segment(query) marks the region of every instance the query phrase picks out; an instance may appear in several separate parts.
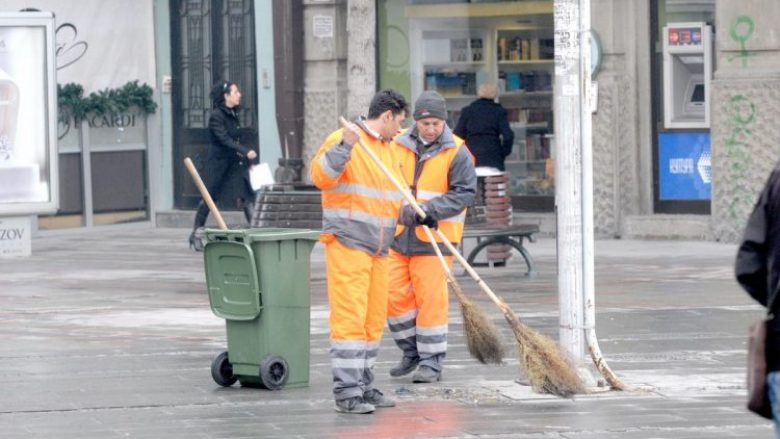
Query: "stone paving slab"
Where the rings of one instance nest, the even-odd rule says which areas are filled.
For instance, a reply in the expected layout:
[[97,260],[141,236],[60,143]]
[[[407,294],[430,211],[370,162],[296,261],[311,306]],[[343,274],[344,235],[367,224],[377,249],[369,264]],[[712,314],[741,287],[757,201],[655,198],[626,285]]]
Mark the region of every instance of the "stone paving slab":
[[[205,290],[202,255],[187,250],[185,230],[134,228],[45,234],[34,239],[32,258],[0,262],[0,438],[253,438],[363,438],[438,437],[610,439],[615,438],[772,438],[771,425],[744,410],[745,333],[749,322],[763,313],[738,287],[731,276],[735,246],[707,242],[601,241],[596,242],[597,327],[601,348],[613,369],[635,389],[628,392],[598,392],[568,400],[537,394],[521,384],[515,341],[501,314],[466,277],[458,277],[465,291],[490,315],[503,334],[508,354],[505,365],[482,366],[468,356],[456,302],[451,302],[449,349],[443,382],[416,386],[407,378],[390,378],[387,372],[397,362],[398,351],[386,334],[376,367],[377,386],[398,400],[398,407],[363,416],[340,415],[332,409],[323,251],[319,244],[312,253],[310,387],[272,392],[241,387],[221,388],[210,379],[209,364],[225,347],[224,322],[211,314]],[[520,276],[523,268],[517,259],[504,268],[479,268],[480,274],[532,328],[556,338],[558,319],[554,240],[542,240],[529,246],[540,273],[531,279]]]

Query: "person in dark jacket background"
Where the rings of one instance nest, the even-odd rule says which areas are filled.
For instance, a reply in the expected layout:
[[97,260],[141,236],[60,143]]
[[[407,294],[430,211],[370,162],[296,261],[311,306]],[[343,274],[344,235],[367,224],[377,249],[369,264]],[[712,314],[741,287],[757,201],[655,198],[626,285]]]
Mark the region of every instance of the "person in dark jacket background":
[[[251,222],[253,199],[253,192],[248,181],[248,162],[254,162],[258,157],[257,153],[247,145],[240,142],[240,125],[238,116],[241,94],[236,83],[224,81],[220,81],[212,87],[210,95],[213,107],[209,119],[210,145],[208,151],[203,178],[209,193],[215,201],[219,198],[220,193],[233,174],[242,173],[244,177],[242,181],[243,187],[242,195],[244,212],[247,222]],[[203,247],[202,241],[196,236],[197,229],[204,226],[209,212],[208,206],[201,200],[198,207],[189,241],[190,247],[200,252]]]
[[735,271],[737,281],[754,299],[767,308],[768,315],[773,316],[767,327],[766,349],[768,394],[774,418],[776,437],[780,438],[780,320],[777,316],[778,298],[778,284],[780,280],[780,161],[772,172],[749,218],[736,258]]
[[497,93],[495,83],[485,83],[479,87],[479,98],[463,109],[453,133],[465,140],[467,147],[476,159],[476,166],[494,167],[504,172],[504,160],[511,152],[514,139],[514,133],[508,123],[506,110],[499,104],[495,102]]

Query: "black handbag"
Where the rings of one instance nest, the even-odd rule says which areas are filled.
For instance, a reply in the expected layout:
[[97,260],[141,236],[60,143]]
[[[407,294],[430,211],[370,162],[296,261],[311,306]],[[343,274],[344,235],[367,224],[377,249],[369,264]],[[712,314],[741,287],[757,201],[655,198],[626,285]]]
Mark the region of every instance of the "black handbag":
[[766,347],[767,327],[769,320],[762,319],[752,324],[749,329],[748,348],[747,380],[748,398],[747,406],[749,410],[767,419],[773,419],[770,401],[768,395],[768,387],[766,382],[767,374]]

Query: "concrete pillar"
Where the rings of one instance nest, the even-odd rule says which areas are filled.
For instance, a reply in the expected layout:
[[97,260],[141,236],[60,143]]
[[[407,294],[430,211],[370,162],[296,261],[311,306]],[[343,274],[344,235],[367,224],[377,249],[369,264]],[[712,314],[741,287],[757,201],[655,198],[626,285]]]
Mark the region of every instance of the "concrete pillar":
[[[650,137],[640,138],[640,127],[649,128],[651,103],[649,99],[649,62],[647,40],[641,35],[649,35],[648,1],[593,0],[591,8],[592,14],[592,26],[601,40],[603,55],[601,71],[596,79],[598,83],[598,107],[593,119],[594,228],[597,236],[619,236],[621,232],[622,218],[640,212],[641,188],[646,187],[644,198],[650,197],[650,209],[652,205],[652,168],[650,159],[645,161],[649,165],[642,168],[640,158],[652,157]],[[640,86],[647,89],[640,101]],[[646,172],[650,179],[641,178]],[[645,76],[639,72],[648,72]]]
[[347,112],[350,117],[366,114],[368,107],[376,89],[376,0],[348,0],[347,17],[348,46],[347,67]]
[[780,32],[777,27],[780,17],[780,3],[775,0],[719,0],[716,4],[717,35],[715,52],[716,64],[711,94],[712,176],[712,222],[714,239],[734,243],[740,239],[747,219],[762,187],[775,163],[780,159],[780,126],[777,122],[777,115],[780,109]]
[[[304,110],[304,147],[303,158],[308,170],[308,163],[327,134],[339,127],[338,116],[351,118],[366,114],[371,99],[376,90],[376,12],[374,0],[304,0],[304,61],[305,65]],[[308,181],[308,172],[304,170],[304,180]]]
[[303,138],[304,146],[302,157],[306,166],[303,175],[304,181],[308,181],[308,164],[327,134],[338,128],[338,115],[347,115],[347,33],[346,0],[304,0],[303,33],[304,31],[304,134]]

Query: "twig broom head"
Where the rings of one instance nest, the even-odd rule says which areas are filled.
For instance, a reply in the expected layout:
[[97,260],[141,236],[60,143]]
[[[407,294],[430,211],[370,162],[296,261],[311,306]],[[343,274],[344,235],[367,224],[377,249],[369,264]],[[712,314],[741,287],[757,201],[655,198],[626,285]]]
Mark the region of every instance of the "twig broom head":
[[521,322],[504,301],[499,299],[498,305],[512,329],[518,342],[518,350],[520,363],[535,391],[542,393],[549,393],[562,397],[569,397],[575,394],[587,392],[585,387],[575,369],[553,340],[539,333]]
[[459,303],[463,320],[464,332],[466,337],[468,350],[471,356],[484,364],[501,364],[503,360],[504,350],[499,332],[495,325],[490,321],[479,306],[466,297],[458,284],[453,278],[448,281],[450,289],[455,295]]

